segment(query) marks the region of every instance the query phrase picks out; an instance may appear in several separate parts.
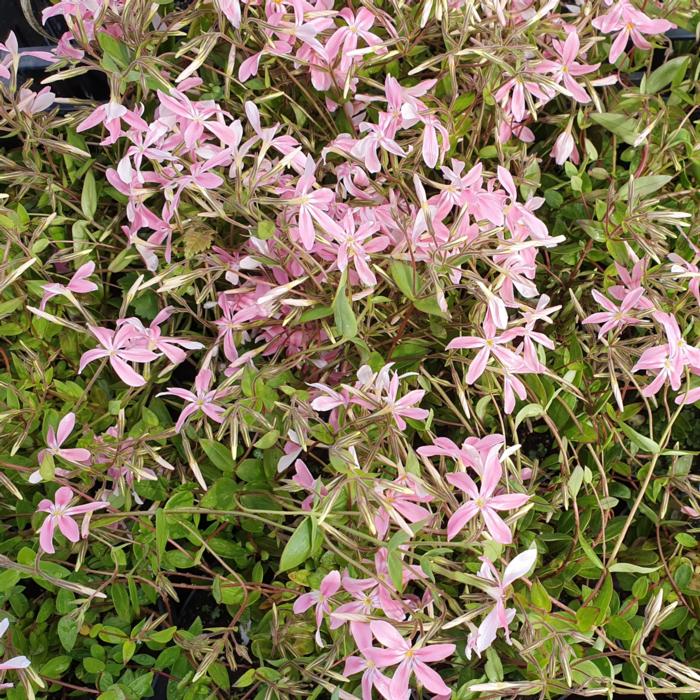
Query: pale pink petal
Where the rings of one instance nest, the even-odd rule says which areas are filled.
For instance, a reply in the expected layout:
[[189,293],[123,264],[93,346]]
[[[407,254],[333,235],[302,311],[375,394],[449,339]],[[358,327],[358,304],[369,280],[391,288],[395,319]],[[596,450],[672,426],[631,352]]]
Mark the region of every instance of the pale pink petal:
[[55,520],[53,516],[49,515],[42,524],[39,531],[39,539],[40,545],[43,551],[52,555],[55,551],[53,543],[53,539],[55,527]]
[[447,530],[447,539],[451,541],[478,512],[478,508],[474,502],[471,501],[458,508],[448,521]]
[[62,534],[71,542],[77,542],[80,538],[80,532],[76,521],[71,517],[67,515],[62,515],[57,517],[57,525]]
[[535,563],[537,556],[537,550],[533,548],[519,554],[508,564],[504,573],[502,582],[504,587],[510,585],[513,581],[526,575]]

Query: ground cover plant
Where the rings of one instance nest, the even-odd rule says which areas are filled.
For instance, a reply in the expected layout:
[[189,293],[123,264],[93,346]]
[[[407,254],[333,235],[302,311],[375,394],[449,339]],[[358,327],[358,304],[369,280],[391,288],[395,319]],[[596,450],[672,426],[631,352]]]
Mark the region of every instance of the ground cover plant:
[[[0,579],[1,684],[8,698],[191,699],[355,698],[700,697],[699,478],[694,468],[700,422],[700,66],[697,38],[700,9],[690,0],[193,0],[58,0],[30,22],[48,45],[30,50],[46,72],[27,82],[17,37],[11,31],[0,46]],[[100,85],[106,99],[81,99],[80,85]]]

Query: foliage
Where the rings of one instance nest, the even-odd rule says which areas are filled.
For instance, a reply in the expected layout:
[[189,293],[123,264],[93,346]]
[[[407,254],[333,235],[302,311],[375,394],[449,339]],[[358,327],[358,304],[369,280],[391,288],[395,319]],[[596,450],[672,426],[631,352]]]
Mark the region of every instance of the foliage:
[[[55,48],[32,53],[50,63],[43,85],[17,83],[19,52],[13,34],[0,47],[0,228],[3,240],[0,274],[0,601],[8,698],[95,697],[104,700],[227,698],[448,698],[642,694],[700,695],[700,583],[696,574],[700,498],[694,466],[700,393],[698,193],[700,189],[700,64],[694,39],[673,40],[672,27],[696,32],[700,15],[691,1],[382,0],[344,5],[330,0],[104,0],[61,0],[43,12],[67,23]],[[102,78],[111,98],[103,104],[58,95],[65,79]]]

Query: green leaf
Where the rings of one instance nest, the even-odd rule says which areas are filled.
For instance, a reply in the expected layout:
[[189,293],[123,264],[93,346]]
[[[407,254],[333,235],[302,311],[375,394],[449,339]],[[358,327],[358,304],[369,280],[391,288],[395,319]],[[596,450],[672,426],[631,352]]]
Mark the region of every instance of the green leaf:
[[677,533],[674,537],[677,542],[682,546],[688,548],[693,548],[697,546],[697,540],[689,534],[685,533]]
[[550,597],[545,588],[539,580],[535,580],[532,585],[530,592],[532,603],[538,608],[547,612],[551,612],[552,605]]
[[541,416],[544,412],[543,407],[538,403],[524,405],[517,413],[515,419],[515,429],[525,420],[529,418],[535,418]]
[[254,443],[254,447],[264,450],[273,447],[276,443],[280,435],[279,430],[273,429],[264,434],[261,438]]
[[209,459],[218,469],[227,474],[232,474],[234,469],[234,461],[230,449],[224,445],[213,440],[207,439],[201,439],[200,444]]
[[395,550],[389,550],[387,557],[387,564],[391,580],[394,586],[399,592],[403,590],[403,565],[401,556],[399,552]]
[[690,57],[688,56],[680,56],[667,61],[651,73],[644,83],[643,88],[644,94],[653,94],[658,92],[674,81],[678,82],[684,77]]
[[614,563],[608,569],[610,573],[634,573],[645,574],[652,573],[661,568],[660,566],[652,567],[648,567],[627,563]]
[[673,176],[669,175],[653,175],[651,176],[643,176],[636,178],[632,178],[620,188],[618,193],[621,199],[626,200],[629,196],[630,184],[636,199],[642,199],[652,194],[660,189],[673,180]]
[[250,668],[245,673],[240,676],[234,685],[234,687],[239,688],[245,688],[251,686],[255,680],[256,668]]
[[661,450],[659,444],[638,432],[623,422],[619,422],[620,427],[625,434],[634,444],[645,452],[652,454],[658,454]]
[[109,70],[115,70],[120,71],[128,67],[131,60],[130,52],[125,44],[112,35],[105,32],[98,32],[97,36],[98,42],[103,51],[104,55],[103,66]]
[[589,118],[594,122],[602,126],[621,138],[632,146],[638,135],[637,122],[628,116],[623,114],[607,113],[592,113]]
[[579,609],[576,613],[577,629],[582,632],[587,632],[591,630],[595,624],[600,612],[596,607],[587,606]]
[[258,222],[256,233],[256,237],[262,240],[267,240],[273,237],[275,232],[275,226],[274,222],[267,220],[262,221]]
[[64,616],[59,619],[57,626],[57,630],[60,642],[64,649],[69,652],[73,649],[78,635],[78,621],[68,616]]
[[116,583],[111,586],[110,591],[111,597],[117,614],[125,621],[130,620],[131,616],[131,610],[129,598],[126,588],[123,584]]
[[60,678],[65,671],[70,667],[71,661],[71,657],[63,655],[65,656],[57,656],[52,658],[41,667],[39,673],[43,676],[50,678]]
[[581,532],[579,532],[578,539],[580,545],[589,560],[598,568],[602,570],[604,569],[604,565],[594,550],[584,537]]
[[567,489],[572,498],[575,500],[583,482],[584,471],[581,465],[577,465],[572,472],[567,483]]
[[97,194],[95,178],[92,170],[87,170],[84,176],[81,198],[81,208],[84,215],[88,220],[93,220],[97,206]]
[[0,593],[7,593],[17,584],[21,577],[20,572],[12,569],[6,569],[0,573]]
[[122,648],[122,662],[125,664],[129,662],[133,656],[135,652],[136,648],[136,644],[133,640],[129,639],[123,643]]
[[343,274],[333,303],[334,319],[336,327],[338,331],[344,339],[348,340],[354,338],[357,334],[357,321],[350,302],[346,294],[346,290],[347,270]]
[[165,552],[169,535],[168,529],[169,528],[165,512],[162,508],[158,508],[155,515],[156,533],[156,543],[158,558],[162,557]]
[[624,641],[631,640],[634,636],[634,630],[630,624],[624,618],[617,616],[612,616],[607,622],[605,627],[607,635],[612,638]]
[[416,298],[416,278],[414,268],[410,265],[401,261],[392,261],[389,266],[389,271],[393,279],[396,283],[399,289],[405,297],[412,301]]
[[307,517],[299,524],[287,543],[281,555],[279,569],[280,573],[299,566],[309,557],[312,547],[312,527],[311,518]]

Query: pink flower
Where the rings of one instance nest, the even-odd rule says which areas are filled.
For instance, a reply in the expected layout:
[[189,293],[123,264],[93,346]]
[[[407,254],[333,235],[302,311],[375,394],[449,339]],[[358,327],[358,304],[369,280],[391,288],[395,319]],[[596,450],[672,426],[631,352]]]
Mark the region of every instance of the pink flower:
[[375,286],[377,282],[376,277],[369,266],[370,253],[378,252],[385,249],[390,244],[390,239],[386,236],[371,237],[378,231],[379,225],[373,222],[365,222],[356,229],[353,212],[349,209],[342,221],[343,237],[336,237],[340,244],[337,251],[337,262],[338,268],[341,272],[347,269],[350,260],[352,262],[360,280],[365,286]]
[[431,519],[433,514],[418,503],[430,503],[434,499],[419,483],[413,476],[408,474],[392,482],[395,488],[383,489],[379,487],[375,489],[382,505],[375,515],[374,523],[377,530],[378,539],[384,539],[392,519],[408,533],[414,534],[407,523],[413,524]]
[[201,369],[195,379],[195,393],[181,388],[168,388],[165,392],[161,392],[158,396],[171,395],[183,399],[186,403],[174,427],[177,433],[181,431],[188,417],[200,411],[219,424],[223,422],[225,408],[217,404],[217,400],[226,396],[231,392],[227,389],[221,390],[210,390],[214,373],[209,369]]
[[[375,21],[375,16],[367,9],[362,7],[355,16],[350,8],[344,7],[338,14],[348,25],[337,29],[327,42],[325,46],[329,63],[333,62],[339,54],[341,70],[347,70],[352,63],[353,59],[349,52],[357,50],[358,39],[362,38],[368,46],[379,46],[383,41],[370,31]],[[377,53],[387,53],[385,48]]]
[[526,91],[532,96],[538,98],[544,102],[548,101],[551,96],[549,89],[542,88],[537,82],[518,76],[519,77],[509,79],[494,93],[494,97],[507,114],[511,114],[516,122],[522,122],[525,118],[527,114],[526,103]]
[[410,679],[412,675],[430,692],[440,695],[448,695],[451,691],[437,672],[430,668],[429,663],[441,661],[452,655],[457,647],[450,643],[421,646],[421,640],[414,646],[407,640],[388,622],[382,620],[371,622],[371,632],[386,649],[370,648],[364,650],[365,657],[380,667],[397,665],[390,683],[390,698],[402,699],[408,697]]
[[466,380],[468,384],[473,384],[483,373],[492,354],[503,366],[518,369],[523,361],[511,350],[500,346],[512,341],[513,333],[505,333],[499,336],[495,334],[496,329],[493,323],[484,323],[483,329],[486,337],[470,336],[461,336],[454,339],[445,348],[449,350],[458,349],[478,349],[478,353],[470,365],[467,374]]
[[377,125],[366,122],[362,122],[359,126],[359,131],[368,135],[355,143],[350,152],[353,156],[363,161],[366,168],[370,173],[378,173],[381,169],[381,163],[378,156],[378,149],[382,149],[395,155],[403,157],[407,154],[398,144],[395,139],[398,126],[388,113],[380,112]]
[[674,253],[670,254],[668,258],[672,263],[671,270],[673,273],[684,278],[689,278],[688,288],[695,298],[698,304],[700,304],[700,268],[698,264],[700,260],[700,249],[691,244],[694,254],[692,261],[687,261],[679,255]]
[[130,324],[123,324],[116,332],[105,328],[88,325],[88,329],[95,336],[102,347],[86,351],[81,358],[79,368],[80,374],[88,363],[103,357],[108,358],[112,367],[121,380],[130,387],[139,387],[145,384],[146,380],[131,367],[128,362],[150,363],[159,356],[152,351],[134,346],[134,340],[138,339],[138,334]]
[[109,102],[99,106],[86,118],[76,127],[76,131],[80,133],[101,124],[107,129],[109,136],[102,141],[100,145],[110,145],[115,143],[123,135],[121,123],[123,119],[128,119],[128,111],[126,107],[117,102]]
[[[656,394],[668,380],[673,390],[678,390],[681,384],[685,367],[689,365],[693,368],[700,368],[700,349],[690,346],[683,338],[676,319],[672,314],[657,312],[653,316],[655,321],[661,325],[664,329],[668,342],[646,349],[632,369],[633,372],[644,370],[657,370],[656,376],[653,381],[642,390],[642,395],[648,397]],[[694,390],[684,396],[680,403],[689,403],[696,394]]]
[[562,131],[557,138],[551,152],[551,157],[555,158],[556,165],[561,165],[569,159],[575,164],[579,162],[579,156],[569,125],[566,130]]
[[101,501],[70,507],[69,504],[73,497],[73,489],[63,486],[56,491],[54,502],[44,498],[38,505],[38,511],[49,513],[39,529],[39,538],[41,549],[45,552],[51,554],[55,552],[53,537],[57,526],[61,533],[71,542],[77,542],[82,537],[87,537],[88,518],[84,520],[81,533],[73,516],[92,512],[109,506],[109,502]]
[[644,293],[644,288],[638,288],[627,294],[619,307],[617,306],[597,290],[593,290],[592,294],[595,299],[607,311],[594,313],[583,320],[583,323],[602,324],[597,337],[601,338],[609,331],[618,329],[622,329],[628,325],[638,325],[642,322],[637,316],[632,313]]
[[498,629],[504,629],[507,643],[510,643],[509,626],[515,615],[515,609],[506,609],[505,604],[509,586],[516,580],[525,576],[535,563],[537,555],[537,550],[533,548],[519,554],[507,565],[502,580],[491,561],[484,557],[480,558],[483,562],[479,573],[480,577],[490,584],[485,591],[495,601],[495,605],[476,630],[469,635],[466,648],[467,658],[471,658],[472,651],[476,652],[479,657],[496,639]]
[[[10,670],[18,670],[28,668],[31,664],[30,660],[23,655],[10,658],[0,663],[0,672],[4,672]],[[4,618],[0,623],[0,637],[3,637],[9,627],[9,618]],[[13,688],[13,683],[0,683],[0,689]]]
[[341,580],[339,571],[332,571],[323,578],[318,591],[314,591],[301,595],[295,602],[293,606],[293,610],[295,614],[300,614],[305,612],[310,608],[315,606],[315,616],[317,628],[315,638],[318,645],[323,646],[322,640],[320,636],[320,627],[322,623],[324,614],[330,614],[331,610],[329,598],[340,590]]
[[[631,273],[622,265],[616,262],[615,265],[619,278],[620,277],[622,284],[610,286],[607,291],[611,296],[619,301],[624,301],[628,294],[642,287],[643,280],[646,273],[649,261],[647,257],[638,260],[635,255],[633,268]],[[654,309],[653,303],[646,296],[641,296],[636,303],[636,308],[642,310],[650,310]]]
[[46,454],[54,456],[58,456],[69,462],[77,464],[84,464],[90,462],[91,454],[87,449],[79,448],[63,448],[62,445],[68,438],[74,429],[75,423],[75,414],[69,411],[61,420],[56,431],[50,425],[47,431],[47,436],[46,440],[47,448],[40,451],[38,458],[39,462],[42,462]]
[[302,242],[306,250],[312,250],[316,236],[314,221],[327,232],[341,239],[344,237],[344,230],[326,213],[335,200],[335,195],[332,190],[326,188],[312,189],[316,183],[315,172],[316,166],[312,157],[308,156],[304,172],[299,178],[292,197],[288,203],[297,205],[299,233]]
[[138,318],[128,318],[123,323],[128,323],[138,332],[140,337],[133,342],[136,347],[143,347],[150,351],[163,353],[172,364],[179,364],[185,360],[186,354],[182,348],[193,350],[205,348],[202,343],[182,338],[163,336],[160,326],[176,311],[173,307],[166,307],[158,313],[148,327],[144,326]]
[[215,0],[215,3],[218,8],[226,17],[233,27],[237,28],[240,27],[241,19],[241,11],[240,0]]
[[320,479],[314,479],[306,465],[300,458],[295,461],[295,475],[292,479],[293,482],[300,486],[309,493],[301,505],[302,510],[311,511],[313,503],[317,495],[321,497],[328,495],[328,491]]
[[542,60],[536,67],[537,73],[550,73],[556,82],[563,82],[566,92],[578,102],[584,104],[590,102],[590,97],[580,84],[575,81],[574,77],[588,74],[597,70],[600,64],[590,65],[576,62],[580,47],[580,40],[577,32],[574,28],[568,35],[564,42],[553,40],[554,49],[558,56],[558,60]]
[[27,88],[20,88],[19,97],[17,104],[17,109],[21,112],[28,115],[34,115],[46,110],[54,104],[56,96],[48,86],[36,92]]
[[95,267],[95,263],[91,261],[82,265],[73,275],[67,285],[56,283],[49,283],[41,286],[44,292],[39,309],[44,310],[47,302],[50,298],[60,295],[66,295],[69,293],[88,293],[97,290],[98,285],[86,279],[93,274]]
[[[406,615],[405,607],[394,595],[397,591],[390,574],[388,566],[388,549],[382,547],[375,553],[374,560],[375,576],[362,579],[353,579],[346,574],[343,578],[343,589],[354,597],[355,601],[338,607],[331,617],[331,628],[340,627],[347,619],[345,615],[349,613],[369,615],[375,610],[381,610],[387,617],[400,621],[404,619]],[[402,568],[402,583],[405,584],[409,581],[420,577],[420,570],[408,564]],[[353,631],[358,623],[351,619],[350,624]]]
[[[390,697],[390,679],[379,670],[385,666],[363,656],[351,656],[346,658],[343,675],[348,676],[363,672],[361,682],[362,700],[372,700],[372,689],[376,688],[384,698]],[[353,630],[353,635],[359,651],[363,654],[373,650],[371,629],[369,624],[358,623]]]
[[[9,80],[12,76],[7,68],[8,64],[13,66],[13,71],[16,71],[19,64],[20,56],[18,41],[14,31],[10,31],[4,43],[0,42],[0,52],[7,54],[0,63],[0,77]],[[30,51],[23,50],[20,55],[31,56],[53,63],[57,60],[53,53],[49,51]]]
[[463,490],[471,499],[458,508],[448,521],[447,532],[448,540],[453,540],[463,527],[479,513],[494,541],[504,544],[509,544],[513,541],[511,531],[496,511],[512,510],[523,506],[529,499],[528,494],[507,494],[493,495],[500,482],[503,470],[499,457],[500,446],[495,446],[488,454],[481,475],[481,487],[477,489],[476,484],[468,474],[462,472],[450,473],[446,475],[447,482]]
[[647,50],[651,48],[651,44],[645,39],[644,34],[659,34],[667,31],[677,25],[663,19],[652,19],[636,8],[627,0],[619,0],[607,14],[594,18],[592,22],[593,26],[605,33],[619,32],[611,46],[609,56],[610,63],[615,63],[619,57],[624,51],[630,38],[637,48]]
[[422,400],[425,394],[425,390],[415,390],[409,391],[406,395],[399,399],[397,397],[399,386],[399,377],[398,373],[394,372],[389,384],[386,395],[382,398],[383,407],[382,411],[387,411],[394,419],[399,430],[406,430],[406,424],[403,418],[408,418],[416,420],[424,420],[430,414],[427,410],[414,407]]

